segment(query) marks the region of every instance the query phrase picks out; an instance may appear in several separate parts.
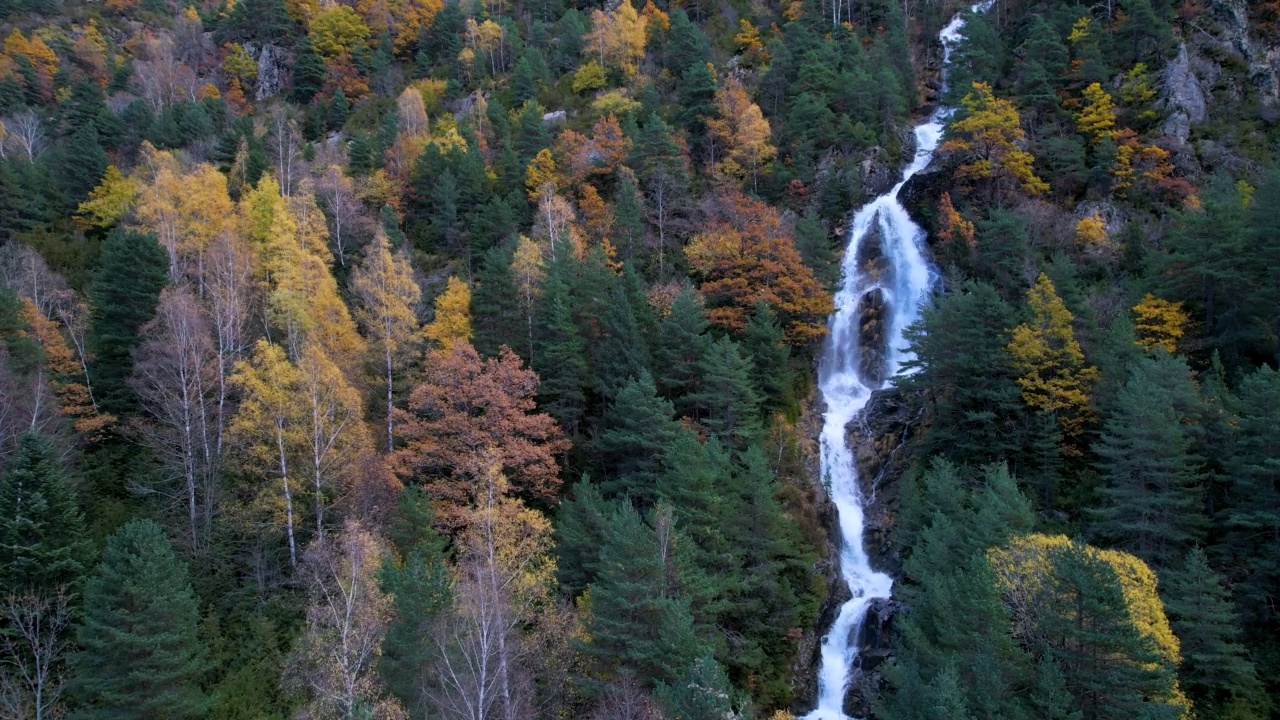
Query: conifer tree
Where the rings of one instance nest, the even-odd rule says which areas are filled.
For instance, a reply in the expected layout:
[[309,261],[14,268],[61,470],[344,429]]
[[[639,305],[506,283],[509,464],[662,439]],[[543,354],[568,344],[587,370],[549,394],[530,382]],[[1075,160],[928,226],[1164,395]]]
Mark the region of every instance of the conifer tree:
[[658,386],[665,396],[673,401],[682,414],[693,416],[692,403],[685,399],[697,389],[699,363],[709,347],[711,339],[706,333],[709,325],[701,299],[691,287],[685,286],[675,298],[670,312],[661,322],[655,354],[655,367]]
[[168,279],[168,260],[153,235],[117,230],[108,236],[104,244],[98,272],[89,293],[94,319],[88,343],[96,364],[91,368],[96,397],[104,409],[117,414],[134,408],[135,399],[126,382],[132,368],[131,353],[139,341],[138,331],[153,315],[162,289]]
[[659,479],[672,465],[666,456],[682,428],[674,419],[675,411],[670,401],[660,398],[648,373],[644,371],[640,377],[631,379],[621,389],[601,419],[601,432],[595,444],[605,469],[605,478],[600,484],[600,492],[608,498],[629,497],[641,507],[653,507]]
[[1183,660],[1178,675],[1182,686],[1194,702],[1199,718],[1265,718],[1266,698],[1247,650],[1243,644],[1233,601],[1221,575],[1212,569],[1203,550],[1196,548],[1189,552],[1180,567],[1172,568],[1162,576],[1162,594],[1172,627],[1180,640]]
[[50,594],[77,582],[84,572],[90,549],[84,534],[84,523],[68,478],[62,466],[61,454],[49,438],[35,433],[29,433],[21,437],[16,451],[0,476],[0,585],[12,592],[30,590],[43,594]]
[[752,386],[760,391],[764,401],[775,407],[781,404],[789,387],[788,365],[791,349],[787,343],[784,331],[776,315],[767,303],[758,301],[750,318],[743,341],[743,350],[750,360],[752,367],[751,378]]
[[667,579],[674,574],[676,563],[669,537],[659,538],[655,532],[671,531],[665,527],[656,531],[645,523],[637,511],[627,504],[621,504],[608,524],[609,534],[600,550],[600,571],[591,587],[591,613],[587,626],[592,641],[586,648],[605,674],[632,678],[648,685],[675,681],[703,650],[693,628],[693,620],[687,602],[676,594]]
[[[1094,511],[1097,533],[1114,544],[1161,568],[1173,565],[1201,536],[1207,524],[1203,511],[1203,489],[1184,416],[1174,404],[1177,396],[1198,396],[1185,362],[1162,354],[1164,359],[1145,359],[1136,365],[1128,381],[1118,394],[1112,416],[1106,420],[1100,442],[1094,446],[1105,485],[1100,492],[1105,501]],[[1161,377],[1161,366],[1164,362],[1181,368],[1180,376]]]
[[204,717],[209,702],[200,685],[208,667],[204,642],[199,633],[199,610],[185,564],[178,560],[159,526],[150,521],[131,521],[109,538],[103,557],[85,585],[83,614],[75,636],[82,649],[72,660],[76,673],[72,688],[82,707],[76,716],[88,720],[124,720],[141,717],[180,719]]
[[690,397],[700,409],[699,420],[729,447],[742,450],[757,439],[762,429],[759,416],[760,398],[752,384],[752,364],[742,353],[739,345],[727,336],[711,343],[698,364],[699,389]]
[[568,289],[561,275],[561,266],[556,265],[545,282],[537,316],[538,335],[533,364],[541,379],[540,392],[543,407],[552,415],[571,438],[576,435],[585,411],[585,387],[588,381],[588,369],[586,359],[586,344],[573,317]]
[[613,299],[601,320],[602,336],[591,345],[592,385],[597,394],[605,398],[613,398],[624,385],[649,373],[650,359],[647,344],[642,336],[630,299],[619,282],[613,291]]
[[557,578],[560,586],[571,597],[578,597],[595,579],[600,570],[601,550],[608,535],[615,508],[622,501],[612,502],[604,500],[598,485],[585,476],[573,486],[572,495],[562,502],[556,528]]

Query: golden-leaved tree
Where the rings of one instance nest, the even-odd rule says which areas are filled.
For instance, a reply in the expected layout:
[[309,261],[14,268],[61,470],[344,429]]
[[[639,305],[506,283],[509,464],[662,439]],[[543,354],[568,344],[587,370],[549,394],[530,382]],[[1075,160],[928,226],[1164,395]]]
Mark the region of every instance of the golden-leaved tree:
[[601,65],[618,70],[628,77],[636,73],[638,60],[643,57],[647,40],[646,22],[641,18],[629,0],[624,1],[613,11],[593,10],[591,16],[591,29],[584,37],[583,53],[593,55]]
[[370,364],[377,369],[379,383],[384,386],[387,452],[394,448],[394,395],[397,380],[406,363],[421,345],[416,310],[422,293],[414,279],[409,260],[403,252],[393,254],[385,233],[379,232],[366,251],[365,258],[352,276],[352,287],[356,300],[355,315],[371,342],[373,360]]
[[1015,327],[1007,349],[1026,404],[1039,412],[1056,416],[1066,437],[1075,438],[1091,417],[1090,394],[1099,374],[1096,368],[1086,365],[1084,356],[1072,328],[1073,316],[1058,295],[1052,281],[1042,272],[1036,283],[1026,294],[1031,320]]
[[752,101],[741,81],[730,75],[715,93],[716,116],[707,120],[707,126],[723,151],[715,165],[716,172],[722,176],[739,180],[750,176],[755,189],[760,171],[778,152],[771,142],[771,129],[759,106]]
[[1032,195],[1040,195],[1049,190],[1048,185],[1033,173],[1034,157],[1022,147],[1026,137],[1018,112],[1012,101],[996,97],[988,83],[974,82],[972,91],[963,98],[964,116],[952,122],[949,131],[951,138],[941,146],[943,152],[958,153],[965,160],[956,171],[956,178],[964,183],[988,182],[995,196],[1000,196],[1015,186]]
[[1148,351],[1160,348],[1171,354],[1177,352],[1179,342],[1185,333],[1185,329],[1190,320],[1181,302],[1168,301],[1147,293],[1138,304],[1131,308],[1135,318],[1134,326],[1138,344]]
[[436,299],[434,304],[435,318],[423,328],[425,336],[434,343],[438,348],[447,352],[460,343],[469,343],[472,336],[472,327],[470,311],[470,287],[455,276],[450,276],[445,289]]

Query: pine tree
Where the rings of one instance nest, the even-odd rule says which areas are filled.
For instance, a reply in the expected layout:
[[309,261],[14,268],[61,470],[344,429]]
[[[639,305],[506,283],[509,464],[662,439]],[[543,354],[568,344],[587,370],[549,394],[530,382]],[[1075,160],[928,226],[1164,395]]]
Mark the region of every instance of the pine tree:
[[574,436],[585,411],[585,387],[589,378],[586,358],[586,344],[573,317],[568,289],[563,279],[564,265],[559,264],[553,267],[545,282],[536,320],[537,334],[533,366],[541,378],[540,395],[544,407],[554,417],[570,436]]
[[[1100,457],[1099,468],[1106,486],[1100,491],[1105,500],[1095,511],[1097,533],[1118,547],[1129,551],[1158,567],[1169,567],[1199,540],[1207,524],[1203,511],[1203,490],[1183,415],[1175,405],[1175,398],[1199,396],[1184,362],[1161,353],[1163,357],[1140,360],[1115,400],[1116,409],[1105,422],[1102,437],[1093,449]],[[1180,368],[1180,373],[1162,378],[1163,364]]]
[[0,585],[12,592],[28,589],[41,593],[53,593],[77,582],[83,574],[91,549],[84,535],[84,521],[75,501],[74,492],[61,463],[61,454],[48,437],[29,432],[21,438],[16,451],[0,477]]
[[292,68],[290,98],[294,102],[301,105],[307,105],[322,88],[326,71],[321,57],[314,49],[309,37],[305,35],[299,39],[295,51],[295,60]]
[[85,585],[83,616],[75,634],[82,651],[74,657],[75,677],[72,690],[82,703],[76,717],[88,720],[123,720],[141,717],[180,719],[204,717],[209,701],[199,685],[208,668],[204,642],[199,633],[199,610],[186,565],[178,560],[159,526],[148,521],[131,521],[109,538],[103,557]]
[[592,387],[602,398],[613,398],[624,385],[649,373],[650,359],[647,344],[642,336],[630,299],[621,284],[617,283],[613,293],[613,299],[601,320],[602,336],[591,344]]
[[725,337],[711,343],[697,366],[699,388],[691,397],[700,409],[699,420],[729,447],[742,450],[756,440],[762,431],[759,415],[760,398],[751,382],[752,364],[743,356],[739,344]]
[[646,684],[675,681],[703,651],[695,634],[688,604],[670,589],[667,577],[674,574],[675,562],[669,543],[660,543],[654,529],[648,526],[630,505],[622,504],[615,512],[608,525],[609,533],[600,550],[600,571],[591,587],[591,613],[586,626],[592,642],[585,648],[605,673],[632,678]]
[[659,479],[671,467],[667,454],[681,429],[680,424],[673,419],[675,412],[670,401],[660,398],[648,373],[644,371],[640,377],[631,379],[621,389],[601,419],[601,430],[595,444],[605,471],[605,479],[600,485],[600,492],[608,498],[629,497],[641,507],[653,507]]
[[699,363],[709,347],[711,339],[706,333],[709,325],[701,299],[692,288],[685,286],[674,300],[670,313],[663,319],[659,329],[657,346],[655,350],[655,366],[658,387],[666,397],[674,402],[682,414],[694,417],[696,411],[686,398],[697,390]]
[[604,499],[598,486],[585,476],[573,486],[572,495],[562,503],[556,525],[557,578],[562,589],[571,597],[576,598],[594,582],[600,570],[601,551],[609,532],[615,508],[624,501],[609,502]]
[[713,657],[703,656],[694,661],[685,674],[678,682],[660,685],[655,694],[666,710],[668,718],[672,720],[700,720],[704,718],[722,718],[735,717],[743,704],[743,699],[739,697],[722,666]]
[[776,315],[767,303],[758,301],[747,327],[743,342],[743,349],[751,361],[752,368],[751,377],[752,386],[757,389],[769,405],[776,407],[782,404],[789,389],[791,378],[788,371],[790,352],[783,329]]
[[1162,594],[1172,627],[1180,640],[1183,659],[1178,675],[1182,686],[1194,702],[1199,718],[1262,718],[1266,716],[1266,697],[1253,664],[1243,644],[1233,601],[1222,577],[1210,566],[1203,550],[1197,548],[1189,552],[1181,567],[1173,568],[1163,575]]
[[490,248],[483,256],[471,296],[471,313],[474,320],[474,345],[481,354],[487,357],[496,355],[500,346],[505,345],[516,351],[528,360],[531,352],[518,298],[519,294],[511,268],[515,243],[507,243]]
[[96,363],[91,368],[96,397],[104,410],[117,414],[131,410],[136,402],[126,382],[132,367],[131,352],[138,342],[138,329],[151,318],[167,278],[168,260],[153,235],[118,230],[109,235],[103,247],[99,270],[89,291],[94,320],[88,344]]

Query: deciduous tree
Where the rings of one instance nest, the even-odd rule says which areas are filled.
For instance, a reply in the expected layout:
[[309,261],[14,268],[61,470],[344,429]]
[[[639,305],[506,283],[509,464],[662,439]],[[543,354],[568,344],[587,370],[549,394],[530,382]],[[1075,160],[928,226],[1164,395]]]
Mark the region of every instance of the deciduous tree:
[[708,316],[712,323],[733,331],[745,330],[748,318],[758,299],[768,302],[782,318],[789,342],[799,345],[825,334],[825,318],[832,308],[831,296],[820,285],[795,248],[793,239],[783,226],[777,211],[764,203],[732,191],[717,196],[711,205],[704,231],[694,236],[685,251],[691,265],[703,278],[700,289],[709,302]]
[[402,252],[393,255],[385,234],[379,232],[366,253],[365,259],[353,276],[352,286],[358,301],[355,310],[356,318],[364,328],[378,356],[374,364],[378,369],[379,379],[385,389],[386,437],[388,453],[394,449],[394,396],[397,380],[407,361],[420,345],[416,308],[421,299],[421,290],[414,280],[408,258]]
[[423,368],[424,380],[411,391],[407,410],[395,409],[398,436],[405,444],[393,454],[393,466],[403,481],[420,481],[430,494],[437,511],[437,522],[441,528],[456,532],[464,526],[474,487],[486,469],[478,450],[490,448],[518,496],[542,503],[554,499],[560,482],[555,455],[569,446],[556,423],[549,415],[534,412],[538,379],[509,348],[502,350],[496,358],[482,360],[470,344],[461,341],[449,349],[430,352]]
[[964,182],[990,181],[997,196],[1006,191],[1011,183],[1032,195],[1042,194],[1048,190],[1048,185],[1035,175],[1032,168],[1033,156],[1021,147],[1026,138],[1017,110],[1011,101],[996,97],[988,83],[975,82],[972,90],[962,101],[965,116],[951,123],[949,129],[951,137],[941,148],[944,152],[960,153],[966,161],[956,170],[956,178]]

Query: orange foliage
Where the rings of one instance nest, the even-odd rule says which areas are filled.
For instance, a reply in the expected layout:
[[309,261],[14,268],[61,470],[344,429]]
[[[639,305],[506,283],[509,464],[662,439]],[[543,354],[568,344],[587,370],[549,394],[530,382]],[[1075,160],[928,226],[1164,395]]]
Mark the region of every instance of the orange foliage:
[[94,404],[89,390],[82,382],[82,367],[60,332],[56,323],[45,317],[29,299],[23,298],[20,316],[44,351],[45,368],[49,377],[48,382],[58,399],[61,413],[72,419],[74,430],[90,441],[101,438],[105,430],[117,420],[109,414],[99,412]]
[[584,184],[579,190],[578,209],[582,219],[583,226],[592,242],[599,243],[605,241],[610,235],[614,221],[613,213],[603,200],[594,186],[589,184]]
[[802,344],[826,334],[825,318],[833,309],[832,296],[818,283],[810,269],[804,264],[791,236],[773,207],[735,191],[725,191],[710,199],[704,231],[694,236],[685,251],[691,266],[702,278],[700,289],[707,298],[710,322],[733,331],[744,330],[755,303],[762,299],[771,304],[783,321],[788,340],[794,344]]
[[611,175],[624,160],[630,148],[630,140],[624,136],[619,122],[614,114],[610,113],[599,118],[594,124],[589,138],[572,130],[566,130],[558,136],[555,145],[555,153],[569,184],[578,184],[591,175]]
[[976,244],[974,223],[965,219],[954,207],[949,193],[943,192],[939,202],[939,226],[938,237],[945,243],[949,243],[958,238],[964,241],[968,247],[973,248]]
[[370,93],[368,82],[361,74],[352,61],[351,56],[345,53],[332,58],[326,62],[327,73],[324,86],[324,94],[331,94],[341,88],[349,101],[353,102]]
[[498,357],[482,360],[470,343],[458,342],[449,350],[432,351],[424,364],[424,381],[412,389],[407,410],[395,409],[397,435],[404,445],[391,456],[392,467],[403,481],[420,481],[434,502],[439,527],[457,532],[465,525],[468,508],[474,505],[468,491],[487,469],[486,457],[498,459],[517,496],[546,505],[555,501],[560,483],[555,455],[570,448],[555,420],[545,413],[535,413],[539,379],[510,349],[503,347]]

